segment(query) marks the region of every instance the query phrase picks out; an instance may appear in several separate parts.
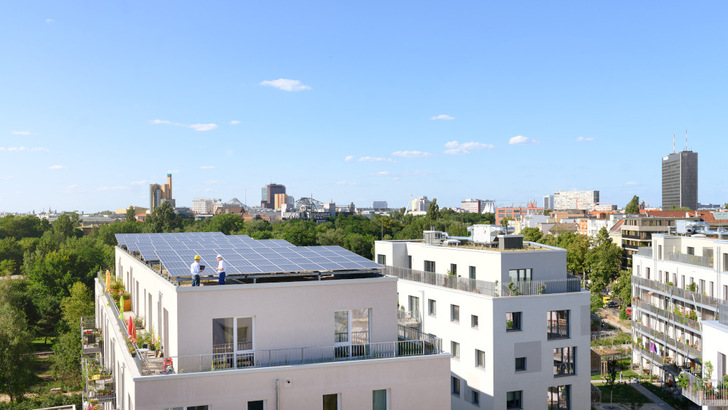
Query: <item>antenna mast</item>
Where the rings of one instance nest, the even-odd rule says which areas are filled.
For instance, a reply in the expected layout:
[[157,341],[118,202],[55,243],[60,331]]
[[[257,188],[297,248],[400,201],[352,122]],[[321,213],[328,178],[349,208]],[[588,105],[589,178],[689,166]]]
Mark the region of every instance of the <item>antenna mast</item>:
[[685,147],[685,151],[688,151],[687,135],[687,128],[686,130],[685,137],[685,141],[686,145]]
[[675,134],[673,134],[673,154],[675,154]]

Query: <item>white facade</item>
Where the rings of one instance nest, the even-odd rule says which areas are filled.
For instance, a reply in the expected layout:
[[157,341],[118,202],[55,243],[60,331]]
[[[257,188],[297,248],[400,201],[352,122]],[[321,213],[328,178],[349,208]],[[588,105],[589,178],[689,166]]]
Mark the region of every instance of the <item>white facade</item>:
[[599,191],[559,191],[554,193],[553,208],[555,210],[592,210],[599,201]]
[[427,196],[422,196],[412,200],[411,207],[411,211],[414,212],[426,212],[428,209],[430,205],[431,201],[429,200],[428,200]]
[[[715,346],[726,343],[724,337],[713,340],[707,323],[718,319],[720,307],[728,297],[728,241],[702,237],[684,237],[661,234],[652,234],[652,248],[641,248],[633,257],[633,330],[635,347],[633,360],[664,378],[674,378],[682,371],[699,370],[700,364],[710,361],[715,365]],[[725,366],[721,366],[721,373],[718,378],[725,374]],[[665,361],[670,371],[663,371]],[[695,397],[686,396],[695,402]]]
[[[571,409],[588,409],[590,405],[590,324],[589,293],[580,289],[578,279],[566,279],[566,250],[529,243],[522,249],[508,251],[488,250],[467,246],[430,245],[411,241],[375,241],[375,252],[377,261],[388,266],[387,273],[399,276],[398,288],[399,304],[411,321],[420,318],[422,330],[443,339],[443,349],[451,351],[451,409],[506,409],[509,402],[525,409],[547,407],[549,398],[559,398],[555,389],[569,390],[562,398],[569,401]],[[548,326],[557,323],[565,332],[557,334],[548,331]],[[521,295],[515,296],[508,286],[511,276],[517,278],[513,288]],[[573,360],[555,359],[556,352],[572,355]],[[517,281],[528,274],[531,281]],[[506,329],[519,321],[519,328]]]
[[[449,355],[435,351],[413,354],[411,344],[406,354],[398,337],[397,313],[394,308],[396,297],[396,279],[377,275],[355,279],[296,280],[187,287],[173,283],[136,257],[116,247],[116,273],[131,294],[132,315],[142,317],[146,327],[160,336],[164,356],[173,364],[174,374],[161,374],[163,358],[132,358],[125,342],[127,338],[100,280],[96,284],[96,326],[102,330],[104,343],[103,362],[114,373],[116,408],[134,410],[204,406],[208,409],[247,409],[250,402],[261,402],[265,409],[285,408],[320,409],[325,395],[334,395],[335,405],[341,409],[372,409],[373,394],[386,396],[386,409],[415,408],[445,408],[449,405],[448,384]],[[212,347],[216,337],[232,337],[230,350],[221,354]]]
[[191,210],[196,214],[212,214],[214,210],[215,204],[215,199],[196,199],[192,201]]

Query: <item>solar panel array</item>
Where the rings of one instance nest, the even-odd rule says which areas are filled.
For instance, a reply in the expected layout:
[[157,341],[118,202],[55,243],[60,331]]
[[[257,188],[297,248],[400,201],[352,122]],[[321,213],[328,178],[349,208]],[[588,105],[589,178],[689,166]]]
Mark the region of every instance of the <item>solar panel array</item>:
[[201,256],[200,264],[209,268],[204,273],[215,274],[217,265],[216,255],[221,254],[227,265],[226,275],[302,272],[341,271],[380,268],[380,265],[338,246],[323,246],[297,247],[282,239],[255,240],[245,235],[228,235],[218,232],[194,232],[190,233],[116,234],[118,245],[125,245],[129,251],[138,252],[145,261],[160,261],[170,276],[184,277],[190,275],[190,266],[196,254]]

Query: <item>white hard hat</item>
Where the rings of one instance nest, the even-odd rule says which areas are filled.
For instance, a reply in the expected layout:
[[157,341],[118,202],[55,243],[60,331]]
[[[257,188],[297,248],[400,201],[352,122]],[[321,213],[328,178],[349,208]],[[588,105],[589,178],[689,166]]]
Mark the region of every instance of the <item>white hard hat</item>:
[[218,254],[216,258],[218,258],[222,259],[222,255],[220,254]]

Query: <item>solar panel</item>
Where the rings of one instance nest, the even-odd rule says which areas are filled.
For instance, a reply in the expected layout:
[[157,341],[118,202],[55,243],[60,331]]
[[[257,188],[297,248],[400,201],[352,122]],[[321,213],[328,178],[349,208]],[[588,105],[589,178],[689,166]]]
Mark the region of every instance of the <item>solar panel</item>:
[[214,268],[217,264],[216,257],[220,253],[228,264],[227,275],[246,274],[300,272],[340,271],[381,268],[376,263],[338,246],[297,247],[282,239],[255,240],[245,235],[225,235],[219,232],[187,232],[183,233],[137,234],[116,234],[117,243],[125,245],[129,251],[138,252],[145,261],[159,260],[171,276],[185,277],[190,275],[190,266],[195,255],[200,255],[201,259],[200,263],[210,268],[210,274],[215,274]]

